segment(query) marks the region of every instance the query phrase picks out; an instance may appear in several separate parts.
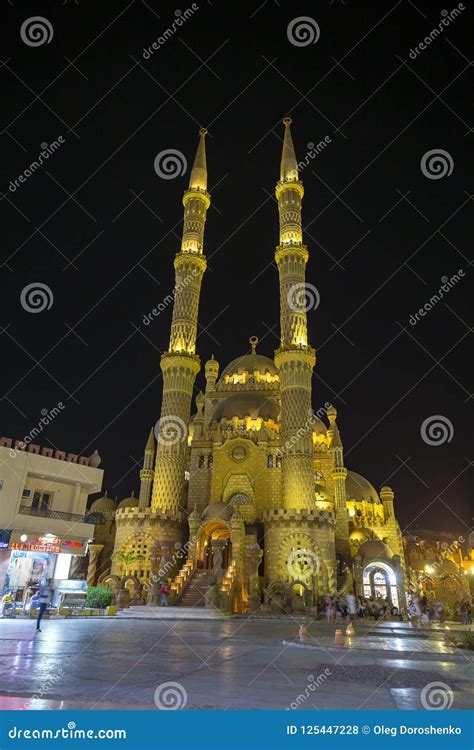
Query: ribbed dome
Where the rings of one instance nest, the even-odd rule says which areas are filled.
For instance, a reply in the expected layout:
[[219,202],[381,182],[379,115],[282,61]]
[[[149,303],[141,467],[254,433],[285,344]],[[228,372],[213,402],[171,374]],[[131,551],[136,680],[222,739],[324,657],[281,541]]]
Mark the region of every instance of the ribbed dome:
[[230,419],[233,417],[238,417],[242,419],[246,417],[256,418],[261,417],[264,421],[269,420],[277,421],[279,413],[279,408],[278,404],[274,399],[252,394],[248,395],[238,393],[227,398],[219,404],[212,418],[212,421],[219,421],[224,418]]
[[131,496],[127,498],[125,498],[121,501],[120,502],[118,506],[118,509],[127,508],[131,508],[138,507],[138,500],[139,499],[134,496],[134,492],[132,490]]
[[222,520],[226,521],[229,520],[234,512],[234,506],[221,502],[216,502],[212,503],[206,507],[202,514],[202,520],[208,520],[212,519],[215,520]]
[[277,375],[278,371],[273,360],[256,352],[256,347],[259,340],[255,337],[251,337],[250,342],[252,350],[250,354],[243,355],[233,360],[222,372],[221,379],[229,375],[247,373],[251,375],[256,371],[262,374],[269,373],[272,375]]
[[92,504],[89,512],[93,513],[96,512],[115,511],[117,507],[116,501],[108,497],[106,493],[104,496],[96,499]]
[[377,492],[371,483],[365,478],[359,474],[353,471],[348,471],[346,479],[346,492],[347,500],[365,501],[367,502],[380,503],[380,499]]
[[358,555],[362,557],[364,562],[368,562],[374,560],[390,560],[393,556],[389,547],[383,542],[379,540],[368,540],[361,545],[358,551]]

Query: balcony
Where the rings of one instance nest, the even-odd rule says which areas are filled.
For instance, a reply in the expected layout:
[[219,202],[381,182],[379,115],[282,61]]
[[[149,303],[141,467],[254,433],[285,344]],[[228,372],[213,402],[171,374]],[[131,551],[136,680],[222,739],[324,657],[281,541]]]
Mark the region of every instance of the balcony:
[[38,518],[56,519],[62,521],[71,521],[75,523],[98,524],[102,522],[102,516],[100,513],[96,514],[83,515],[46,509],[38,509],[22,505],[19,509],[19,514],[31,516]]

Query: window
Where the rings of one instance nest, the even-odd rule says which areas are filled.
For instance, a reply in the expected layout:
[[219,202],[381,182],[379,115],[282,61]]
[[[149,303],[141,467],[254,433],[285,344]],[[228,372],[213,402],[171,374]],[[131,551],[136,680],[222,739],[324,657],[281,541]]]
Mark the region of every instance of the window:
[[1,480],[0,481],[0,491],[4,490],[3,489],[4,481],[3,479]]
[[33,497],[31,507],[38,510],[42,511],[46,511],[50,509],[52,498],[52,493],[47,492],[35,491]]
[[31,498],[32,490],[24,487],[22,495],[22,499],[29,499]]
[[269,468],[273,468],[273,457],[271,454],[267,456],[267,467]]
[[213,456],[211,453],[207,458],[207,466],[208,468],[212,468],[213,464]]
[[204,468],[204,456],[202,455],[200,455],[198,461],[198,468]]
[[281,468],[282,458],[281,454],[277,454],[276,459],[276,468]]

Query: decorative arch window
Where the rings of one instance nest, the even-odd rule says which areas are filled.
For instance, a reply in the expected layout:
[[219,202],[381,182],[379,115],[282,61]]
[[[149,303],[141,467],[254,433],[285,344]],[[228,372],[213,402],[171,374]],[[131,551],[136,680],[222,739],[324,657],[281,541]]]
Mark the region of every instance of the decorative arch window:
[[204,455],[200,455],[198,461],[198,468],[204,468]]
[[267,457],[267,468],[273,468],[274,464],[273,459],[273,455],[269,454]]
[[211,454],[210,453],[207,457],[207,468],[212,468],[213,464],[213,455]]
[[282,456],[279,452],[276,456],[276,468],[281,468],[282,462]]

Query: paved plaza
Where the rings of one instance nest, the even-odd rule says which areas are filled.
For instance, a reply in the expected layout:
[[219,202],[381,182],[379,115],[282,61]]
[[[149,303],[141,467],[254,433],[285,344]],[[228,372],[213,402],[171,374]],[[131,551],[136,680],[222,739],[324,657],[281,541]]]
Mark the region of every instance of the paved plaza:
[[413,709],[425,707],[420,697],[428,684],[443,682],[442,697],[451,709],[469,709],[472,705],[472,653],[445,644],[441,630],[414,632],[404,623],[356,624],[356,636],[351,647],[334,647],[334,625],[312,623],[308,625],[309,639],[303,646],[296,643],[299,623],[295,620],[234,619],[225,621],[193,621],[125,620],[110,618],[101,620],[79,619],[45,620],[42,633],[34,634],[34,620],[0,620],[0,708],[8,709],[156,709],[155,693],[166,682],[178,683],[177,690],[184,708],[201,710],[218,709]]

